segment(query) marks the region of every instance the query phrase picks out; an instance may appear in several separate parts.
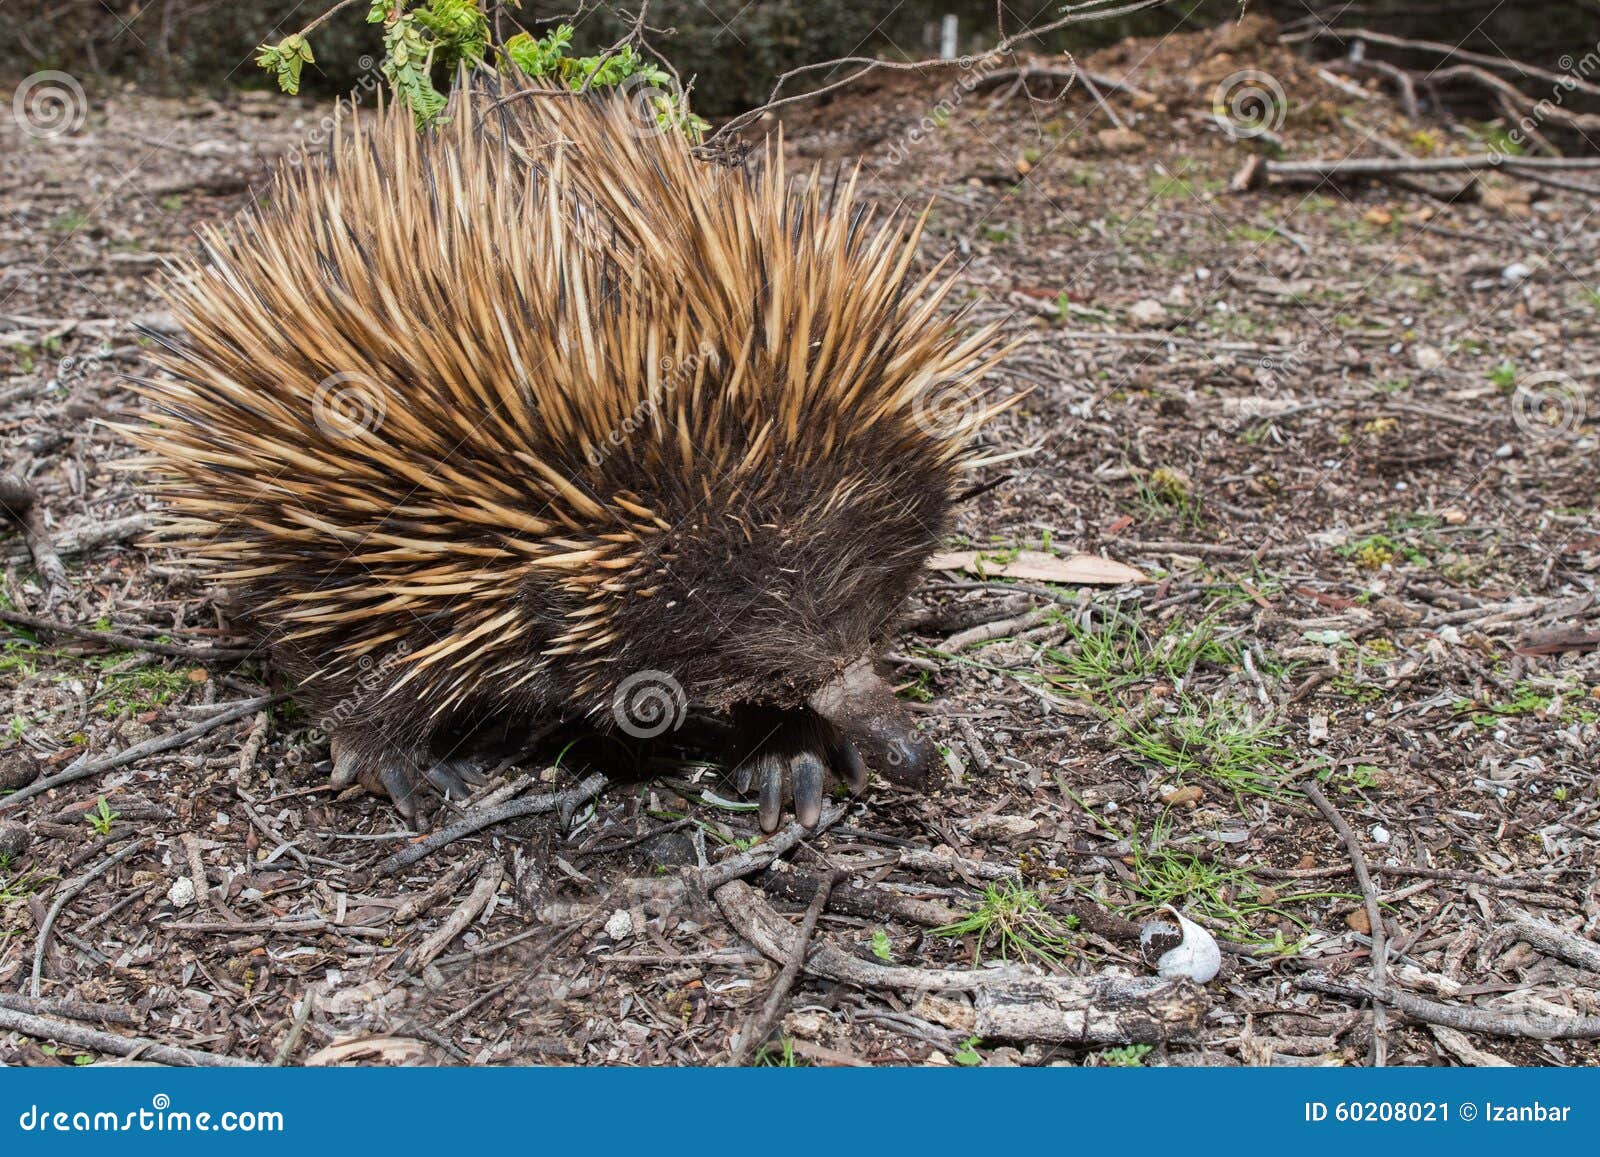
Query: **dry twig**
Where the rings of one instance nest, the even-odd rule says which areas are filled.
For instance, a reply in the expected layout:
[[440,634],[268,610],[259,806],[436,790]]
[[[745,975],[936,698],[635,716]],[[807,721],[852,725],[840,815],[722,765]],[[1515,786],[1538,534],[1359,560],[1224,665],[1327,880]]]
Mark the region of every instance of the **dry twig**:
[[[1346,849],[1356,879],[1362,895],[1371,935],[1371,973],[1373,986],[1380,988],[1385,985],[1387,974],[1387,949],[1381,911],[1374,886],[1357,836],[1313,780],[1302,781],[1301,789],[1335,829]],[[1381,1002],[1373,1000],[1373,1065],[1381,1067],[1385,1062],[1384,1013]]]
[[158,1064],[186,1067],[256,1067],[257,1062],[231,1056],[178,1047],[143,1038],[130,1038],[0,1006],[0,1030],[17,1032],[39,1039],[52,1040],[91,1051],[127,1058],[139,1057]]
[[598,795],[607,783],[606,776],[596,774],[588,777],[573,788],[526,798],[470,815],[422,839],[380,862],[373,871],[379,876],[388,876],[423,859],[437,851],[466,836],[513,819],[559,811],[566,818],[579,806]]

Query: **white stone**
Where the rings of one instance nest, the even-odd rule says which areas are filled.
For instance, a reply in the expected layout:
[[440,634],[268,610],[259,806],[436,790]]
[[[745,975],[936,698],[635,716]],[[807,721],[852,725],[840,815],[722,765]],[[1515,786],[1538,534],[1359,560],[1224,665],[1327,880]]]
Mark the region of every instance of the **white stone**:
[[1153,299],[1146,298],[1137,302],[1128,309],[1129,318],[1141,326],[1151,326],[1160,324],[1166,320],[1167,314],[1161,303]]
[[1170,905],[1165,908],[1177,919],[1182,936],[1180,944],[1161,955],[1156,965],[1159,975],[1166,978],[1187,977],[1203,985],[1214,979],[1220,970],[1221,958],[1220,948],[1215,939],[1207,930],[1187,918]]

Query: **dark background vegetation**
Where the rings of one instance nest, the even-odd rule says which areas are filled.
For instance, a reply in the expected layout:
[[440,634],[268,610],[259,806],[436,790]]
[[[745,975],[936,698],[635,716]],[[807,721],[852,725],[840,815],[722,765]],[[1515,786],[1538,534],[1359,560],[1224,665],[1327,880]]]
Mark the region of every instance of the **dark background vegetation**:
[[[332,5],[332,0],[264,0],[258,3],[216,0],[0,0],[0,75],[21,75],[44,68],[67,70],[82,79],[130,80],[152,89],[179,90],[261,87],[270,82],[251,62],[255,46],[298,30]],[[653,0],[649,23],[661,30],[650,39],[695,86],[697,107],[707,115],[726,115],[762,102],[775,75],[795,66],[860,53],[916,58],[936,53],[938,19],[947,12],[960,15],[964,51],[984,48],[996,41],[996,4],[984,0]],[[1299,0],[1251,0],[1248,10],[1273,16],[1288,28],[1320,17],[1342,26],[1368,25],[1406,36],[1436,38],[1553,67],[1557,57],[1600,38],[1600,0],[1369,0],[1365,3],[1303,3]],[[1193,29],[1232,18],[1241,9],[1238,0],[1176,0],[1161,7],[1126,17],[1076,25],[1032,46],[1040,50],[1089,49],[1129,36],[1170,31],[1176,13]],[[318,64],[306,74],[306,91],[328,95],[347,91],[360,75],[359,60],[378,51],[378,31],[365,23],[364,2],[342,11],[312,37]],[[635,4],[598,4],[580,18],[576,47],[583,52],[604,48],[625,29]],[[577,10],[578,0],[526,0],[501,12],[508,35],[513,20],[532,28]],[[1007,32],[1045,23],[1062,13],[1059,0],[1007,0]]]

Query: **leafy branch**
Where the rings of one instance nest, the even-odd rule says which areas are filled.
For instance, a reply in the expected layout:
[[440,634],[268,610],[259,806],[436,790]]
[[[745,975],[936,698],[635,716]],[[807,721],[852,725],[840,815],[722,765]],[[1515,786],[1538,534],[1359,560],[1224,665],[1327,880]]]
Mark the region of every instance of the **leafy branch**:
[[[643,4],[628,35],[600,54],[576,57],[570,54],[575,28],[564,22],[541,38],[522,29],[493,48],[494,63],[490,63],[492,37],[488,18],[481,0],[431,0],[408,9],[405,0],[369,0],[368,23],[383,25],[384,54],[378,67],[400,101],[411,110],[421,128],[435,121],[447,105],[447,97],[433,83],[436,70],[448,75],[462,65],[498,72],[508,69],[579,92],[626,85],[643,87],[640,97],[660,124],[698,139],[710,125],[689,110],[687,98],[672,73],[640,52],[648,3]],[[283,92],[299,93],[304,64],[316,62],[309,35],[336,13],[357,0],[342,0],[298,32],[258,49],[256,64],[273,75]]]

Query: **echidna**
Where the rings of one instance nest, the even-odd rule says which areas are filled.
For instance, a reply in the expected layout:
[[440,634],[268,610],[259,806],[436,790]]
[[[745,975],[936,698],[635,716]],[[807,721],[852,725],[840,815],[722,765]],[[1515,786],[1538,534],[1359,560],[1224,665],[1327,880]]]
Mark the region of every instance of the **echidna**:
[[243,615],[331,739],[334,782],[386,791],[409,819],[424,785],[454,794],[477,782],[474,763],[453,753],[452,740],[496,719],[531,728],[559,718],[648,735],[681,721],[687,704],[732,721],[739,790],[757,786],[761,826],[772,831],[789,800],[802,823],[816,823],[828,771],[860,788],[869,762],[894,778],[916,782],[934,755],[871,666],[943,528],[976,425],[1003,406],[976,385],[1001,350],[991,327],[965,335],[939,308],[950,282],[910,274],[921,221],[874,213],[856,201],[853,176],[790,192],[779,146],[738,167],[700,161],[679,131],[660,131],[625,98],[536,90],[505,97],[473,87],[457,90],[442,126],[419,132],[400,107],[345,118],[325,156],[281,168],[269,201],[203,238],[203,254],[169,276],[164,292],[186,336],[155,355],[168,377],[138,382],[148,413],[127,432],[143,447],[187,553],[236,589]]

